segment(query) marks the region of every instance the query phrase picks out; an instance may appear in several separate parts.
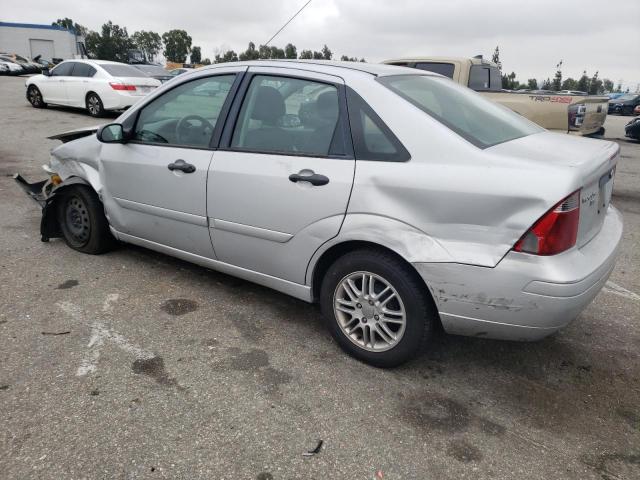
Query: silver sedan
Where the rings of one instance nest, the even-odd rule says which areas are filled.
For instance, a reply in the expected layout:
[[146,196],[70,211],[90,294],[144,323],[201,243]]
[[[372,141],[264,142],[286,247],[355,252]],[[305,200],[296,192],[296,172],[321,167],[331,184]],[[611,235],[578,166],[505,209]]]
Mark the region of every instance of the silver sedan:
[[42,240],[61,236],[72,249],[91,254],[105,253],[119,241],[139,245],[267,286],[306,301],[319,303],[330,331],[342,348],[361,360],[383,368],[398,365],[418,354],[438,323],[449,333],[528,341],[542,338],[569,324],[596,295],[612,271],[622,233],[622,217],[610,203],[619,148],[613,143],[548,132],[522,117],[437,74],[392,66],[344,63],[263,61],[216,65],[180,75],[146,97],[108,126],[58,135],[64,144],[53,150],[47,170],[51,179],[35,184],[20,183],[43,205]]

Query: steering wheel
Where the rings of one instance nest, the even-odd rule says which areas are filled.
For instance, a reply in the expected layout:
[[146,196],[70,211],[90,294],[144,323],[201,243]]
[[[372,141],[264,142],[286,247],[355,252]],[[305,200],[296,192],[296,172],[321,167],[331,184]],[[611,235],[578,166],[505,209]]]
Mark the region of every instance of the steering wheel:
[[213,133],[214,127],[208,120],[201,116],[197,115],[188,115],[179,120],[176,126],[176,135],[178,143],[188,145],[207,145]]

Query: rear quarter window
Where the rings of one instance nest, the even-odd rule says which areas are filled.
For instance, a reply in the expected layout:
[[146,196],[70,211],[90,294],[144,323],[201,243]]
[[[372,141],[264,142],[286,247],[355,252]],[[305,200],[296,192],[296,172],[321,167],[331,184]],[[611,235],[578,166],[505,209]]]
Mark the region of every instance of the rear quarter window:
[[454,64],[449,63],[435,62],[419,62],[415,64],[415,68],[440,74],[449,78],[453,79],[455,68]]

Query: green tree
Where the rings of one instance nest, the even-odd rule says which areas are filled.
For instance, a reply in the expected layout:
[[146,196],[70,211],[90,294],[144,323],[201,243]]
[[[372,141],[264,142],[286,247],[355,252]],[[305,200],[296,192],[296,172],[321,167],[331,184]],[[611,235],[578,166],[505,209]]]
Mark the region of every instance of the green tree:
[[557,70],[554,77],[553,81],[551,85],[551,89],[555,91],[559,91],[561,89],[562,81],[562,65],[563,61],[561,59],[560,61],[557,65]]
[[609,79],[605,78],[603,81],[603,85],[604,91],[609,93],[614,91],[614,82]]
[[520,86],[519,82],[516,80],[516,76],[515,72],[512,72],[508,75],[502,75],[502,87],[503,89],[514,90],[518,89]]
[[211,60],[208,58],[204,58],[201,62],[202,65],[209,65],[211,64]]
[[551,88],[551,80],[548,78],[542,82],[541,89],[544,90],[550,90]]
[[221,63],[234,62],[238,61],[238,56],[236,52],[232,50],[226,50],[222,55],[220,54],[216,54],[215,56],[214,63]]
[[604,93],[603,81],[598,78],[599,73],[597,70],[590,81],[589,89],[588,93],[594,95]]
[[284,50],[285,54],[285,58],[290,59],[296,59],[297,57],[297,50],[296,46],[290,43],[289,43],[285,46]]
[[590,83],[589,77],[587,76],[586,69],[578,81],[577,90],[588,92],[590,87],[589,83]]
[[198,46],[193,46],[191,50],[190,61],[193,64],[200,64],[202,59],[201,54],[201,48]]
[[313,52],[313,59],[320,60],[324,59],[324,56],[322,52],[314,51]]
[[148,61],[154,61],[155,57],[159,54],[162,47],[162,41],[160,36],[158,33],[151,31],[144,31],[136,31],[131,37],[137,48],[143,52]]
[[492,62],[496,64],[501,71],[502,66],[499,55],[500,55],[499,48],[497,45],[492,56]]
[[283,49],[273,46],[260,45],[258,51],[260,59],[280,59],[285,58],[285,52]]
[[259,59],[259,51],[255,49],[255,45],[253,42],[249,42],[248,49],[238,55],[240,61],[256,60]]
[[321,51],[322,55],[322,58],[325,60],[331,60],[332,58],[332,53],[331,51],[325,43]]
[[537,80],[534,78],[530,79],[528,79],[527,84],[527,88],[533,90],[537,90],[538,88]]
[[126,29],[109,21],[101,27],[101,33],[89,32],[85,38],[85,42],[87,50],[91,57],[97,59],[124,62],[128,62],[128,50],[134,48],[134,42],[129,36]]
[[578,81],[570,77],[566,79],[562,82],[561,90],[578,90]]
[[303,50],[300,54],[299,58],[302,59],[312,59],[314,58],[313,53],[311,50]]
[[191,51],[192,39],[185,30],[175,29],[164,33],[162,36],[162,40],[164,44],[164,55],[169,61],[179,63],[185,63],[187,56]]
[[84,36],[88,33],[88,29],[80,24],[76,23],[71,19],[67,17],[63,19],[58,19],[54,22],[52,22],[52,26],[59,26],[66,29],[75,31],[76,35]]

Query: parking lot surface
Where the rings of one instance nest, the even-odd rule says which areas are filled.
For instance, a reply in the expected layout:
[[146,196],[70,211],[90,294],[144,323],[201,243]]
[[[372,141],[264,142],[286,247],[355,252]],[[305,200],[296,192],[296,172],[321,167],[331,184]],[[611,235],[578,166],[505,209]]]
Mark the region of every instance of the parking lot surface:
[[[10,175],[19,171],[32,180],[41,179],[49,150],[60,143],[44,137],[97,122],[81,111],[60,108],[34,109],[24,100],[24,78],[0,77],[0,459],[0,477],[10,479],[440,479],[640,479],[640,143],[625,140],[623,127],[629,117],[608,117],[606,136],[623,147],[612,202],[624,215],[625,233],[618,264],[604,290],[576,321],[560,333],[537,343],[500,342],[440,334],[418,360],[394,370],[379,370],[357,362],[341,352],[325,330],[317,308],[262,287],[136,247],[126,245],[104,256],[88,256],[69,249],[60,239],[42,244],[39,235],[40,210],[15,184]],[[323,443],[317,454],[304,457],[321,439]]]

